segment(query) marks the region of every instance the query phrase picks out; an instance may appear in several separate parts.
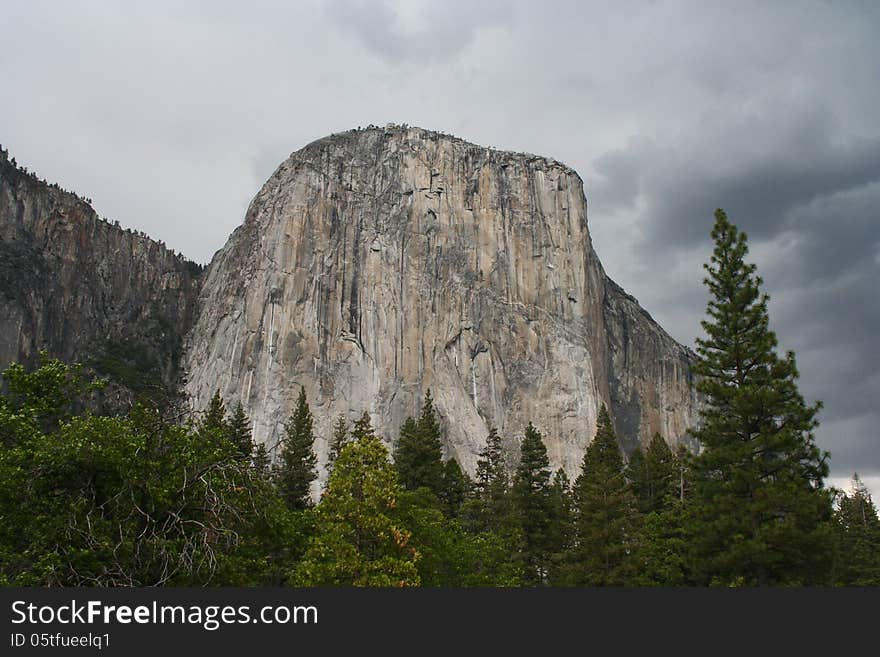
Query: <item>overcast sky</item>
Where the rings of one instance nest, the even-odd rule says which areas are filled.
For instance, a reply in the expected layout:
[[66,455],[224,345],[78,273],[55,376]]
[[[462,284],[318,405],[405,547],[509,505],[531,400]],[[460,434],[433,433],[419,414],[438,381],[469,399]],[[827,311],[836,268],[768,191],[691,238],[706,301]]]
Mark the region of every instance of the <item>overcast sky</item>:
[[677,339],[692,346],[708,299],[701,282],[714,209],[721,206],[750,236],[751,254],[771,296],[771,320],[783,348],[796,350],[805,397],[824,400],[819,444],[832,452],[832,484],[843,485],[856,470],[880,498],[880,291],[880,2],[534,2],[416,1],[131,3],[0,1],[0,144],[42,177],[92,198],[99,214],[147,233],[199,262],[207,262],[243,218],[249,200],[287,154],[324,135],[358,126],[396,122],[449,132],[480,144],[556,157],[577,169],[585,182],[593,242],[607,271]]

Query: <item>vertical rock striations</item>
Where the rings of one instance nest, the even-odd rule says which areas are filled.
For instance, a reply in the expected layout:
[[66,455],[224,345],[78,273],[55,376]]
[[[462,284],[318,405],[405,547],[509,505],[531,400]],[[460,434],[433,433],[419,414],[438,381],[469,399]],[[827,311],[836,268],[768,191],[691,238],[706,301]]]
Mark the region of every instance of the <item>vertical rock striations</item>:
[[192,323],[199,282],[199,268],[144,235],[125,230],[100,219],[85,200],[42,181],[13,164],[5,151],[0,150],[0,369],[15,361],[33,364],[41,348],[64,360],[86,362],[133,392],[152,395],[176,387],[184,333]]
[[[697,400],[689,385],[690,353],[667,335],[634,300],[607,278],[591,245],[581,178],[572,170],[553,159],[492,150],[419,128],[390,127],[346,132],[313,142],[284,161],[252,201],[244,221],[209,266],[199,300],[200,312],[186,349],[187,391],[200,408],[218,387],[229,403],[241,401],[254,422],[256,438],[271,445],[277,442],[301,384],[307,388],[321,442],[329,436],[331,422],[339,413],[354,418],[367,409],[382,435],[392,440],[406,415],[415,414],[428,387],[446,421],[448,451],[471,471],[491,423],[512,441],[530,419],[545,435],[552,464],[574,473],[595,430],[599,404],[607,404],[629,448],[658,431],[675,444],[695,420]],[[326,442],[318,443],[321,458],[326,456]],[[186,305],[183,291],[176,304]]]

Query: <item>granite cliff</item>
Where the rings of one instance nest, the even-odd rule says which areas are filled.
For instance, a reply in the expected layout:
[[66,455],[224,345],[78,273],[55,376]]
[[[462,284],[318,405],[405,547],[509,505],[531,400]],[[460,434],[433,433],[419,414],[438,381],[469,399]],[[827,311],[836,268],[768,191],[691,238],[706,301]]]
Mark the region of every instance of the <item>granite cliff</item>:
[[42,348],[53,356],[87,364],[116,383],[107,390],[120,402],[127,403],[137,396],[165,397],[178,386],[183,336],[193,322],[201,269],[150,238],[99,218],[86,199],[42,181],[13,162],[6,151],[0,150],[0,370],[13,361],[34,365]]
[[[391,442],[406,416],[417,412],[429,387],[445,424],[447,453],[472,472],[491,423],[507,437],[510,454],[529,419],[544,435],[552,465],[576,474],[585,448],[594,433],[600,404],[608,405],[626,450],[657,432],[676,445],[696,420],[698,401],[690,385],[691,353],[668,336],[635,301],[607,277],[591,244],[582,180],[574,171],[553,159],[488,149],[446,135],[414,128],[391,126],[340,133],[307,145],[283,162],[252,201],[244,221],[209,264],[198,300],[198,317],[185,342],[186,391],[200,409],[218,387],[228,404],[242,403],[254,423],[255,438],[272,446],[278,441],[301,385],[305,387],[315,416],[319,458],[325,459],[331,422],[340,414],[352,419],[368,410],[379,433]],[[189,311],[182,292],[174,307]]]

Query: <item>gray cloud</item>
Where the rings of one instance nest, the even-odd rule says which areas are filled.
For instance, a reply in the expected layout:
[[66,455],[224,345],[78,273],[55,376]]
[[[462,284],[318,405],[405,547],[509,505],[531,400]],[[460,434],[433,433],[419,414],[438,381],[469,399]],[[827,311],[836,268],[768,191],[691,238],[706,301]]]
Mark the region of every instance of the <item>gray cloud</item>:
[[391,65],[418,65],[427,61],[453,57],[472,43],[480,29],[506,23],[509,19],[508,9],[501,2],[425,3],[392,3],[387,1],[369,2],[362,0],[344,0],[326,5],[326,12],[333,23],[351,35],[368,50],[378,55]]
[[872,2],[726,3],[584,3],[362,1],[289,3],[175,2],[123,6],[97,2],[35,2],[5,4],[0,29],[1,141],[22,162],[45,177],[93,198],[98,212],[145,231],[204,263],[225,242],[265,178],[290,152],[325,134],[361,125],[403,122],[453,133],[481,144],[545,154],[572,164],[585,179],[593,241],[606,269],[676,338],[692,344],[706,303],[701,266],[712,250],[708,235],[714,208],[721,206],[749,233],[753,256],[771,294],[771,317],[782,347],[797,351],[805,397],[825,400],[818,440],[831,451],[835,482],[857,470],[869,481],[880,482],[879,444],[880,354],[874,343],[880,320],[880,117],[880,48],[876,36],[880,5]]

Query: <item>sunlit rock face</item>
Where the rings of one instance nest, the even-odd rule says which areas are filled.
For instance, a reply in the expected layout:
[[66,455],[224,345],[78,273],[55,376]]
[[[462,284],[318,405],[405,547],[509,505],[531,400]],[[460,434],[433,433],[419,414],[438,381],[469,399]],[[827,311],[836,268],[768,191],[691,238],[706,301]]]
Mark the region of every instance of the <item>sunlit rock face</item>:
[[600,405],[608,405],[625,448],[648,441],[655,431],[677,444],[695,420],[698,401],[690,386],[690,353],[666,334],[636,302],[606,276],[591,243],[582,181],[575,171],[552,159],[487,149],[443,134],[412,128],[392,126],[345,132],[309,144],[282,163],[253,200],[242,224],[211,262],[200,294],[198,319],[185,350],[186,390],[200,409],[218,388],[229,406],[241,402],[254,423],[255,439],[275,446],[303,385],[314,413],[318,456],[324,461],[332,423],[340,414],[351,420],[368,410],[378,431],[390,445],[407,415],[418,413],[425,392],[430,388],[445,428],[447,452],[472,473],[490,425],[498,427],[512,453],[529,420],[544,434],[552,466],[575,474],[594,432]]

